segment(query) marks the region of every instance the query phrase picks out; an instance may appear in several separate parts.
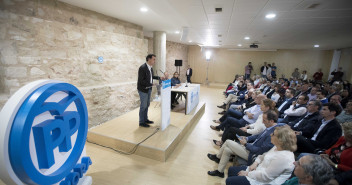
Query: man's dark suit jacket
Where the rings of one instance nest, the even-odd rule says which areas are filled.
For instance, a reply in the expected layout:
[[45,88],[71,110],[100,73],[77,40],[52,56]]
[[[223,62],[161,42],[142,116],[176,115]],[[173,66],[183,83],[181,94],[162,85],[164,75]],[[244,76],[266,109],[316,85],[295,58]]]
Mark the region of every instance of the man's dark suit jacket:
[[[142,64],[144,65],[141,65],[138,71],[138,74],[137,89],[140,91],[147,93],[150,88],[151,88],[152,84],[151,82],[150,84],[150,72],[146,63]],[[155,79],[161,79],[157,76],[154,76],[153,71],[151,68],[152,78]]]
[[[310,139],[311,144],[315,146],[315,148],[323,149],[327,149],[337,142],[337,141],[342,135],[342,131],[340,123],[335,119],[333,119],[320,131],[315,141],[311,140]],[[319,128],[322,123],[320,120],[320,123],[313,132],[313,136],[315,133]]]
[[187,75],[187,72],[186,75],[187,76],[192,76],[192,68],[188,68],[190,69],[189,74],[190,75]]
[[[319,111],[318,111],[314,113],[306,117],[305,117],[308,113],[305,114],[296,120],[288,123],[289,127],[290,125],[292,129],[296,131],[301,131],[303,136],[307,138],[309,138],[313,137],[314,133],[315,130],[320,126],[322,117],[321,116],[319,113]],[[299,125],[300,126],[294,127],[294,125],[300,121],[301,121]]]
[[[283,109],[279,110],[279,114],[281,115],[284,114],[284,111],[289,108],[292,104],[292,102],[296,100],[295,98],[291,98],[282,108]],[[283,104],[286,100],[283,102],[282,102]],[[278,107],[279,108],[281,105],[278,106]]]

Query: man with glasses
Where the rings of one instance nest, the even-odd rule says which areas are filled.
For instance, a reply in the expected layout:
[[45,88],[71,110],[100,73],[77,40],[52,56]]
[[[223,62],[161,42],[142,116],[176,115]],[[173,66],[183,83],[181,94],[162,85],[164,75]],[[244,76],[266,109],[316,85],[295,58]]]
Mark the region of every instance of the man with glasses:
[[307,113],[302,116],[298,119],[287,124],[295,131],[296,135],[303,135],[304,137],[311,138],[313,130],[315,130],[318,125],[319,125],[320,121],[322,118],[319,113],[320,108],[321,110],[322,105],[320,101],[318,100],[313,100],[315,101],[310,101],[307,105]]
[[334,178],[333,170],[332,169],[326,161],[321,156],[311,154],[313,155],[308,155],[304,156],[294,163],[295,167],[294,173],[296,177],[294,177],[288,180],[284,183],[281,185],[297,185],[301,184],[318,185],[325,185],[329,183],[330,179]]

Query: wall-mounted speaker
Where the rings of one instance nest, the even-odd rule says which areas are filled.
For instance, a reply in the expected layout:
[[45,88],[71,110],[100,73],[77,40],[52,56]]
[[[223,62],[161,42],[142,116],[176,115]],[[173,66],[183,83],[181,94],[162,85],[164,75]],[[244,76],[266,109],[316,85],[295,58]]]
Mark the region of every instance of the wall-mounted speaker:
[[182,66],[182,60],[175,60],[175,66]]

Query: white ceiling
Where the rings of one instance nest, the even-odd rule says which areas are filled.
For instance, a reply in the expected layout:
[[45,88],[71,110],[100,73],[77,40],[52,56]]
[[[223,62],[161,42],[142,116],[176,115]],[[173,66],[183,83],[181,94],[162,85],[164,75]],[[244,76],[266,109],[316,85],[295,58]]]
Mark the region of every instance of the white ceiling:
[[[320,49],[335,49],[352,47],[352,0],[60,0],[69,4],[91,10],[123,20],[143,26],[145,36],[153,36],[152,31],[165,31],[167,34],[167,40],[187,44],[197,44],[201,45],[235,49],[248,49],[251,43],[258,43],[260,49],[313,49],[313,45],[317,44],[320,45]],[[277,17],[271,20],[265,18],[266,13],[275,13]],[[140,7],[145,7],[150,10],[144,13],[140,11]],[[220,13],[215,12],[215,8],[221,8],[224,10]],[[314,9],[308,9],[312,4],[318,4]],[[251,40],[244,40],[244,36],[249,36]],[[175,33],[176,29],[180,31],[180,35]],[[242,47],[236,46],[242,43]],[[190,39],[193,43],[189,43]]]

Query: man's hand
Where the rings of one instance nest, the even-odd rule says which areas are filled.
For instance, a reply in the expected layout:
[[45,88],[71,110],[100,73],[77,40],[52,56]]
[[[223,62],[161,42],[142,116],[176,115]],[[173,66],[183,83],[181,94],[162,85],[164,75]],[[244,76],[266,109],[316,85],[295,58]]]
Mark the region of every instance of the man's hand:
[[243,170],[239,172],[238,175],[239,176],[247,176],[248,174],[248,172],[247,171],[243,171]]
[[242,137],[239,138],[240,143],[243,145],[245,145],[247,142],[246,138],[242,136]]
[[247,112],[246,113],[249,119],[253,119],[254,118],[254,114]]

